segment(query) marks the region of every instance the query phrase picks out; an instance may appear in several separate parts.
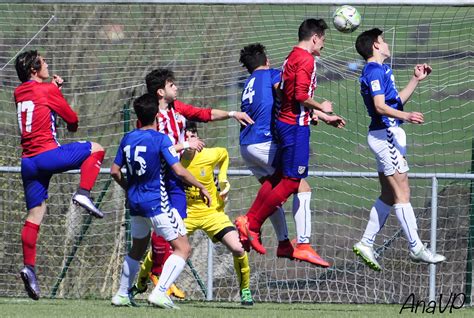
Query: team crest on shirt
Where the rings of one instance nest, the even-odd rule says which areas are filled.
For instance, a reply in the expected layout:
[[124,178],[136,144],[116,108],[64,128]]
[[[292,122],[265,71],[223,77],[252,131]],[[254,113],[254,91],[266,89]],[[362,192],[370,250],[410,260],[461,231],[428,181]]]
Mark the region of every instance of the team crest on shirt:
[[200,170],[200,174],[203,178],[205,175],[205,170],[203,169]]
[[175,157],[178,157],[178,155],[174,147],[175,146],[170,146],[168,149],[171,154]]
[[300,175],[304,173],[306,169],[306,167],[304,166],[298,166],[298,174],[300,174]]
[[379,91],[381,88],[379,80],[373,80],[372,82],[371,80],[371,85],[372,91]]

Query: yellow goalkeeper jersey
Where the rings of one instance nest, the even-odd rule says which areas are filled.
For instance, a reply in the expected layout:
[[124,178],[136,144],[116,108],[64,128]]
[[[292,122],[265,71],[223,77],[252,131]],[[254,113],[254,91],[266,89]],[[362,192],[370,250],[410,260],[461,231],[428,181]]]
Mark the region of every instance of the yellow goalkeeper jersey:
[[219,169],[217,180],[222,181],[227,179],[227,172],[229,164],[229,156],[227,150],[224,148],[217,147],[215,148],[205,148],[200,152],[196,152],[194,158],[191,160],[187,160],[183,157],[181,160],[182,165],[202,184],[205,186],[211,196],[212,202],[211,206],[209,207],[204,203],[199,194],[199,189],[191,186],[186,188],[187,208],[187,212],[188,218],[193,218],[203,216],[212,213],[220,212],[224,213],[224,201],[219,197],[214,177],[214,170]]

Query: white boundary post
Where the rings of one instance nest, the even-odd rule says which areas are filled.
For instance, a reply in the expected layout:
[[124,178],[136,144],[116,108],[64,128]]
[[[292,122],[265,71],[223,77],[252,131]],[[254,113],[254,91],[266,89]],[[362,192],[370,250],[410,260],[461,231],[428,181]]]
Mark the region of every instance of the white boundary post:
[[[432,178],[432,188],[431,211],[431,220],[430,243],[430,248],[432,253],[435,254],[436,252],[437,222],[437,217],[438,199],[437,195],[438,189],[438,181],[435,175]],[[435,301],[436,295],[436,264],[429,264],[429,301]]]
[[206,300],[208,301],[212,301],[213,299],[213,253],[214,245],[211,239],[209,237],[208,239],[208,255],[207,282],[207,295]]

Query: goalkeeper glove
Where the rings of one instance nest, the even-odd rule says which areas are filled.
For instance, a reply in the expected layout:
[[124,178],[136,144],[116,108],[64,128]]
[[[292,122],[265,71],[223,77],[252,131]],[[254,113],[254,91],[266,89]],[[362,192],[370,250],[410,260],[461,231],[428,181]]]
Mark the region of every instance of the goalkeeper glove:
[[219,187],[221,191],[220,191],[219,195],[223,200],[225,202],[229,201],[228,200],[227,196],[230,189],[230,184],[228,180],[223,180],[219,181]]

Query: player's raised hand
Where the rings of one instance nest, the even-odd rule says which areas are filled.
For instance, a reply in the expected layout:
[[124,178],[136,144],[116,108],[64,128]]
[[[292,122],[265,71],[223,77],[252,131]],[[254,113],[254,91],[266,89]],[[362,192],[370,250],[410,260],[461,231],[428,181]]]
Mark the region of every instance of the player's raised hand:
[[418,112],[409,112],[406,117],[405,120],[405,121],[416,124],[420,124],[424,123],[424,117],[422,113]]
[[424,79],[432,72],[432,67],[425,63],[423,64],[417,64],[414,69],[414,76],[420,81]]
[[326,100],[320,104],[320,110],[323,112],[328,113],[332,113],[333,111],[333,107],[332,102]]
[[344,119],[341,117],[337,115],[328,115],[328,116],[326,119],[326,124],[330,125],[337,128],[342,128],[344,127],[346,123]]
[[221,190],[219,193],[219,195],[225,203],[226,202],[228,201],[228,195],[230,188],[230,184],[228,180],[223,180],[219,181],[219,187]]
[[205,142],[198,138],[191,138],[188,140],[189,148],[190,148],[199,152],[205,147]]
[[232,116],[234,118],[242,125],[245,126],[252,124],[254,124],[254,122],[247,113],[235,111]]
[[208,207],[210,207],[212,202],[211,197],[206,188],[204,187],[199,189],[201,197]]
[[54,73],[52,83],[56,85],[59,88],[61,88],[64,82],[63,78],[62,78],[59,76],[55,74]]

